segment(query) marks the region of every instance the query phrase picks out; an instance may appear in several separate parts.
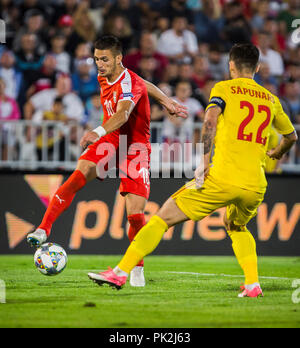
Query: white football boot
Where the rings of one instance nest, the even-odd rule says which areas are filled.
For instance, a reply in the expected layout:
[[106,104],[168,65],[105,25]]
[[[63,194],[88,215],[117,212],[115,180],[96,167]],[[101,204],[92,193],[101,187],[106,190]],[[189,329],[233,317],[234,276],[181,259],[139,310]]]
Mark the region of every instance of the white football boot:
[[130,273],[130,285],[133,287],[145,287],[145,280],[144,271],[144,267],[138,266],[136,266]]
[[29,233],[27,236],[27,242],[32,245],[30,246],[38,247],[45,243],[47,239],[47,235],[45,230],[41,229],[38,229],[32,233]]

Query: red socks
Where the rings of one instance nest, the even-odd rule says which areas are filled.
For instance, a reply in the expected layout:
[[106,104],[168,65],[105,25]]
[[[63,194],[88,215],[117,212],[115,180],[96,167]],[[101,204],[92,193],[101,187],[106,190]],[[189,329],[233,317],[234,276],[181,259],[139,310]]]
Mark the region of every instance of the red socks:
[[[128,234],[128,239],[129,237],[130,242],[132,242],[134,238],[140,230],[146,223],[144,214],[137,214],[133,215],[129,215],[128,218],[128,219],[130,226]],[[142,267],[144,266],[144,262],[142,259],[139,264],[136,265]]]
[[70,205],[77,192],[86,185],[86,179],[80,170],[76,170],[69,178],[57,191],[51,201],[47,209],[41,224],[39,227],[40,228],[45,230],[49,237],[51,230],[53,224],[57,219]]
[[[51,230],[53,224],[62,213],[69,207],[75,196],[78,191],[86,185],[86,179],[84,175],[77,169],[69,178],[57,191],[51,201],[47,209],[41,224],[39,228],[44,229],[49,237]],[[128,216],[128,220],[130,225],[128,236],[131,243],[134,238],[140,230],[146,223],[144,214],[137,214]],[[136,266],[144,266],[144,262],[143,260]]]

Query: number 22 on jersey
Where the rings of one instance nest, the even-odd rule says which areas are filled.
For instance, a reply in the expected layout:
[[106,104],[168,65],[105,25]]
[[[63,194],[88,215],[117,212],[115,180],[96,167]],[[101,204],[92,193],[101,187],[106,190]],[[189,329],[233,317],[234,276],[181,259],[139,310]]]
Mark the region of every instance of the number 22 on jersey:
[[[248,115],[243,121],[240,125],[238,132],[238,140],[252,142],[254,134],[252,133],[246,134],[245,131],[246,126],[252,121],[255,115],[255,109],[253,105],[249,102],[247,101],[241,101],[240,106],[241,110],[247,108],[249,112]],[[266,117],[264,121],[262,122],[257,131],[255,141],[256,143],[261,144],[265,146],[267,142],[267,137],[262,137],[262,135],[263,131],[267,128],[270,123],[271,117],[271,111],[269,107],[265,105],[259,105],[258,108],[258,113],[260,114],[265,113]]]

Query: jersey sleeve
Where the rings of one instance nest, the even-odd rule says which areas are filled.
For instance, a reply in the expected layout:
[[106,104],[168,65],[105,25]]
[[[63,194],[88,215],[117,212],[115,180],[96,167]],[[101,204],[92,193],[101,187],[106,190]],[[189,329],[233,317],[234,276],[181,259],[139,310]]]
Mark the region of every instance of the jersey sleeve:
[[275,128],[278,132],[279,133],[283,135],[287,135],[292,133],[296,130],[295,129],[288,116],[284,111],[280,102],[278,98],[276,98],[276,107],[274,119],[273,124]]
[[128,100],[133,102],[136,105],[142,96],[144,91],[143,87],[141,82],[136,79],[135,79],[129,74],[122,80],[121,85],[121,93],[119,99],[119,101],[124,101]]
[[210,108],[215,106],[219,106],[222,110],[222,112],[224,112],[226,107],[226,95],[224,89],[224,87],[219,83],[217,83],[214,87],[211,92],[209,103],[206,109],[206,111]]

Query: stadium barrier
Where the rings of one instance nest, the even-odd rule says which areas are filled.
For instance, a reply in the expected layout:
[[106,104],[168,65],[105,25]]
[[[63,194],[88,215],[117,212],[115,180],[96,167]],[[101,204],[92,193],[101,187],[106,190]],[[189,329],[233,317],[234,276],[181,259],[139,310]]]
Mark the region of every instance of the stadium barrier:
[[[52,170],[74,170],[78,159],[82,151],[79,145],[81,137],[84,133],[84,128],[76,122],[67,122],[69,123],[45,121],[41,122],[23,120],[21,121],[0,121],[0,169],[27,170],[35,170],[39,169]],[[195,163],[198,161],[196,150],[188,148],[184,149],[182,145],[181,153],[177,156],[179,160],[173,157],[163,156],[164,148],[167,144],[163,135],[163,122],[153,122],[151,125],[151,139],[152,147],[151,164],[152,174],[161,172],[164,168],[168,169],[172,169],[180,171],[183,163],[190,163],[191,157]],[[285,163],[281,164],[281,168],[284,172],[295,173],[300,173],[300,160],[299,156],[300,150],[300,139],[297,146],[293,147],[289,154],[288,159]],[[196,143],[199,138],[202,124],[196,122],[193,126],[194,139]],[[295,127],[300,132],[300,124]],[[169,155],[169,152],[164,151]]]
[[[119,179],[109,179],[101,182],[97,180],[90,183],[78,193],[70,207],[55,223],[50,240],[62,245],[68,253],[83,254],[123,254],[129,244],[126,234],[128,227],[126,216],[124,199],[118,193]],[[1,174],[0,175],[0,254],[34,253],[32,249],[26,244],[26,234],[39,224],[52,196],[67,177],[61,174]],[[258,255],[295,255],[300,256],[300,225],[299,176],[295,175],[272,176],[268,176],[269,186],[264,202],[259,209],[257,216],[249,224],[249,228],[257,241]],[[166,255],[232,255],[231,241],[223,227],[223,216],[225,209],[221,209],[198,223],[190,221],[170,229],[165,235],[155,254]],[[187,179],[167,179],[159,178],[151,180],[151,194],[146,209],[147,219],[154,214],[168,197],[186,183]]]

